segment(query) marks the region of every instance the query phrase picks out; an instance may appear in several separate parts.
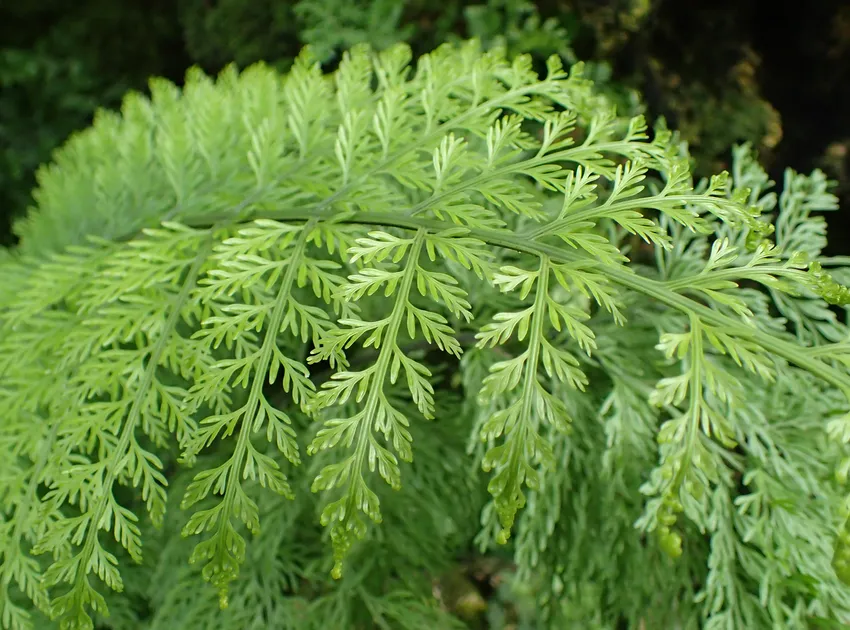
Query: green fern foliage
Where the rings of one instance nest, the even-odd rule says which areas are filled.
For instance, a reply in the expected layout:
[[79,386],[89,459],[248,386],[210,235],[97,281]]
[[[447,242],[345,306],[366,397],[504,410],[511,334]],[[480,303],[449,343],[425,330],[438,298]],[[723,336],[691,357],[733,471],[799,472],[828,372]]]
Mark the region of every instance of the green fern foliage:
[[36,207],[17,227],[21,246],[2,254],[0,296],[0,628],[18,630],[37,628],[464,628],[466,622],[435,593],[434,583],[473,542],[486,554],[507,544],[517,586],[534,604],[534,624],[555,628],[810,628],[816,623],[850,624],[850,532],[843,484],[850,469],[848,328],[837,315],[850,300],[838,261],[821,257],[826,224],[811,213],[836,206],[822,174],[789,174],[778,199],[747,146],[736,149],[734,173],[694,184],[685,147],[664,126],[649,131],[642,118],[622,119],[575,66],[567,72],[554,56],[540,77],[527,57],[482,50],[474,43],[440,48],[412,64],[409,48],[351,49],[327,76],[306,49],[284,77],[261,65],[212,79],[192,70],[183,89],[155,79],[150,98],[129,94],[120,113],[101,113],[91,128],[75,136],[40,173]]

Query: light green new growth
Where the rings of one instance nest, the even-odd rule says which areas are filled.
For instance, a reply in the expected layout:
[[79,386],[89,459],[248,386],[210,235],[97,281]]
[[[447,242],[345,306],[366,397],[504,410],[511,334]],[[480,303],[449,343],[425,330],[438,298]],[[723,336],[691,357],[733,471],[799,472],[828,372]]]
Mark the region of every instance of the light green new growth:
[[192,70],[183,89],[153,80],[150,99],[129,94],[120,114],[102,113],[41,171],[36,208],[17,226],[21,245],[0,257],[0,628],[62,627],[167,628],[464,628],[434,597],[431,582],[467,542],[511,544],[518,576],[550,628],[599,627],[807,628],[818,621],[850,624],[850,510],[841,485],[850,470],[848,329],[828,306],[850,303],[842,262],[824,258],[825,222],[810,213],[836,207],[822,174],[788,174],[779,200],[747,147],[736,148],[733,173],[693,185],[684,147],[662,126],[650,135],[642,118],[620,119],[575,66],[568,73],[554,56],[539,77],[527,56],[512,60],[469,43],[412,60],[404,45],[379,53],[355,47],[330,76],[305,51],[284,78],[264,66],[225,71],[216,81]]

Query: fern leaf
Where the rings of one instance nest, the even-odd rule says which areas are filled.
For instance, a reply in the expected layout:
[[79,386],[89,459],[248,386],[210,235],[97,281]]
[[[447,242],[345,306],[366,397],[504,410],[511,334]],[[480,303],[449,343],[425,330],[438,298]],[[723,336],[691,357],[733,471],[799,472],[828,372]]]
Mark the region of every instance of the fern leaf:
[[[119,113],[102,113],[42,170],[34,211],[17,225],[21,246],[0,254],[0,447],[0,622],[5,630],[37,628],[46,611],[64,628],[188,624],[210,627],[453,627],[458,622],[432,592],[466,540],[485,550],[515,534],[512,550],[532,620],[551,627],[601,626],[806,627],[817,620],[850,623],[850,526],[840,485],[849,469],[847,329],[830,306],[847,306],[846,259],[822,257],[826,227],[811,213],[835,206],[823,174],[788,174],[779,198],[748,148],[736,149],[732,172],[694,184],[685,147],[661,124],[650,133],[643,117],[623,118],[575,67],[568,71],[553,57],[540,78],[531,59],[470,43],[442,47],[417,59],[401,44],[378,53],[356,45],[327,76],[307,48],[284,77],[262,64],[211,79],[192,69],[183,88],[153,79],[150,98],[130,94]],[[147,619],[130,608],[137,599],[151,603]]]

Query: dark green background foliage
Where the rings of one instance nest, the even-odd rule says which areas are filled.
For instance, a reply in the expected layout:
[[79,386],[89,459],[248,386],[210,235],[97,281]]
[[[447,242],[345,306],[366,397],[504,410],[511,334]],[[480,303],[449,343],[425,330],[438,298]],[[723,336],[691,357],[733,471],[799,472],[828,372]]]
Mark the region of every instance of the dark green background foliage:
[[805,5],[764,0],[673,2],[661,0],[494,0],[429,2],[425,0],[176,0],[87,0],[73,4],[56,0],[4,2],[0,20],[0,242],[9,242],[8,223],[28,206],[37,168],[70,133],[87,125],[97,107],[114,107],[127,89],[145,89],[149,75],[160,75],[181,83],[186,67],[196,63],[213,74],[232,61],[243,67],[262,59],[285,70],[304,42],[314,45],[317,56],[333,66],[339,50],[364,41],[380,49],[400,39],[409,42],[417,55],[453,38],[480,37],[486,44],[505,43],[510,53],[530,52],[540,59],[556,51],[570,61],[576,58],[601,62],[594,70],[597,81],[614,75],[608,89],[622,92],[624,106],[633,105],[632,87],[642,92],[650,117],[664,114],[691,144],[702,175],[727,165],[731,143],[753,141],[776,179],[786,165],[805,171],[818,164],[839,180],[846,195],[846,158],[850,124],[847,115],[850,68],[850,17],[841,0],[823,0]]
[[116,106],[127,89],[143,87],[149,75],[180,75],[191,61],[183,51],[180,27],[171,0],[124,2],[105,0],[69,3],[58,0],[38,0],[33,2],[5,2],[0,12],[0,217],[0,243],[8,238],[6,224],[11,217],[21,214],[27,206],[36,168],[50,158],[50,152],[75,131],[89,125],[95,108]]

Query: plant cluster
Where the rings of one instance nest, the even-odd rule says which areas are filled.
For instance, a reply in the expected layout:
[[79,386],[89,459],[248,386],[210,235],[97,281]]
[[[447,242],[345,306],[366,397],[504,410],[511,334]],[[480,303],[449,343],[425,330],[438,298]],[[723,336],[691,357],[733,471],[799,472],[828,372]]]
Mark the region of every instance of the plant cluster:
[[843,261],[822,257],[826,223],[812,213],[836,207],[823,174],[788,174],[779,198],[748,147],[738,148],[733,172],[694,183],[683,143],[663,125],[649,131],[642,117],[621,117],[575,64],[568,72],[554,55],[539,76],[530,59],[470,43],[442,46],[416,60],[405,44],[378,53],[357,45],[329,75],[306,48],[284,77],[266,66],[225,70],[216,81],[192,69],[182,90],[163,80],[151,81],[151,98],[128,94],[120,113],[102,112],[40,171],[35,208],[16,227],[21,244],[0,257],[0,628],[65,628],[463,628],[465,623],[435,592],[435,583],[470,546],[511,554],[515,589],[535,605],[519,610],[529,628],[799,628],[850,623],[850,542],[843,482],[850,468],[848,330],[837,315],[850,300]]
[[[580,40],[583,58],[594,59],[585,72],[625,110],[642,112],[636,89],[643,89],[648,75],[664,94],[661,107],[649,107],[653,115],[680,116],[679,130],[690,143],[703,172],[712,172],[710,162],[725,154],[731,142],[762,142],[765,116],[774,114],[753,88],[742,92],[730,86],[703,85],[689,70],[661,63],[652,73],[645,69],[618,71],[613,82],[610,69],[618,57],[645,59],[646,53],[623,52],[634,40],[655,38],[650,17],[657,7],[646,0],[620,0],[601,4],[579,0],[563,3],[522,0],[450,1],[436,5],[420,0],[300,0],[294,3],[235,0],[130,1],[118,4],[104,0],[88,0],[71,10],[55,0],[32,0],[12,7],[0,30],[5,42],[0,51],[0,119],[0,138],[7,147],[0,156],[0,208],[6,217],[20,216],[30,203],[35,170],[73,132],[88,125],[97,107],[117,107],[127,89],[143,89],[150,74],[180,80],[187,66],[194,63],[215,74],[232,61],[242,68],[261,60],[285,72],[303,44],[310,45],[316,58],[331,69],[342,51],[363,42],[381,50],[403,40],[411,45],[415,58],[443,43],[478,37],[484,47],[505,46],[509,57],[530,52],[540,70],[549,54],[559,54],[567,65],[575,63],[574,42]],[[724,112],[721,123],[715,123],[717,109],[702,106],[715,100]],[[7,243],[12,237],[1,227],[0,242]],[[709,42],[718,37],[713,31],[706,36]]]

